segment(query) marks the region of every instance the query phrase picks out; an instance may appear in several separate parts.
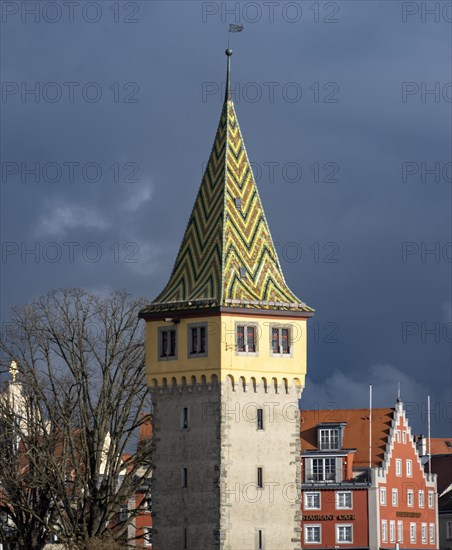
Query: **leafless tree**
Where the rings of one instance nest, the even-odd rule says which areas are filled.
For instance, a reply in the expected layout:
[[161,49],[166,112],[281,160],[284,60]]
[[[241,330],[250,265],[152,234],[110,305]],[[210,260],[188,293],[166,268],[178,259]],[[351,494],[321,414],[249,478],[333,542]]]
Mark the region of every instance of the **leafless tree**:
[[144,336],[138,313],[144,302],[119,291],[103,299],[79,288],[51,291],[27,306],[13,309],[11,321],[0,342],[3,367],[14,359],[19,365],[18,385],[24,398],[20,404],[8,398],[15,386],[9,383],[0,402],[0,447],[7,449],[7,454],[0,449],[0,509],[9,519],[12,529],[0,530],[0,537],[16,537],[17,547],[39,550],[52,530],[67,548],[88,548],[90,540],[106,536],[116,541],[127,541],[128,527],[141,509],[133,508],[125,514],[120,512],[151,474],[150,441],[138,443],[138,429],[148,420],[151,405],[144,372]]

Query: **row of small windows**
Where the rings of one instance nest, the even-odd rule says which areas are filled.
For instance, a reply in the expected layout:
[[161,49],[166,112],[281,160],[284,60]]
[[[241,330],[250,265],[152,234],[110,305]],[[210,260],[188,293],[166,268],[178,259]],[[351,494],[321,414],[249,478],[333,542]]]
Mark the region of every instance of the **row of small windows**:
[[[258,352],[257,326],[253,324],[237,324],[235,331],[235,345],[236,353],[248,355],[256,355]],[[208,344],[207,323],[201,323],[199,324],[193,324],[188,326],[188,347],[187,354],[189,358],[202,357],[206,357],[208,353]],[[158,352],[159,360],[166,360],[177,359],[178,355],[177,334],[177,326],[170,327],[159,327],[158,332]],[[271,341],[271,355],[276,356],[290,356],[292,352],[291,330],[289,327],[271,326],[271,331],[270,335]]]
[[[304,492],[304,510],[321,510],[321,491],[310,491],[308,492]],[[353,500],[351,491],[337,491],[335,494],[336,509],[340,510],[345,509],[353,509]]]
[[[397,507],[399,503],[399,494],[397,488],[393,488],[391,491],[391,500],[392,506]],[[407,506],[412,507],[414,506],[414,489],[407,489],[406,500]],[[387,491],[385,487],[380,487],[380,504],[386,507],[387,503]],[[424,490],[418,490],[418,506],[422,509],[425,505],[425,494]],[[434,491],[428,491],[428,508],[434,508],[435,497],[434,496]]]
[[[381,538],[383,543],[399,543],[403,542],[403,533],[404,521],[397,521],[397,533],[396,530],[396,520],[389,520],[389,534],[388,531],[388,520],[381,520]],[[428,523],[421,523],[421,540],[422,544],[435,544],[435,523],[426,524]],[[417,523],[413,522],[410,522],[409,527],[410,544],[415,544],[417,541]]]
[[396,430],[396,440],[399,444],[401,441],[405,444],[407,441],[407,435],[406,431]]
[[[304,544],[321,544],[322,540],[322,526],[318,524],[304,524]],[[335,528],[336,536],[336,543],[353,543],[353,525],[342,524],[336,524]]]
[[[411,459],[407,459],[405,463],[405,468],[406,476],[408,477],[412,477],[413,473],[412,465],[412,461]],[[400,477],[401,475],[402,477],[402,459],[396,459],[395,463],[396,471],[396,476]]]
[[332,457],[334,458],[305,458],[305,473],[304,478],[305,482],[338,482],[342,481],[342,458]]
[[322,451],[339,450],[341,446],[340,441],[340,428],[323,428],[319,430],[319,449]]

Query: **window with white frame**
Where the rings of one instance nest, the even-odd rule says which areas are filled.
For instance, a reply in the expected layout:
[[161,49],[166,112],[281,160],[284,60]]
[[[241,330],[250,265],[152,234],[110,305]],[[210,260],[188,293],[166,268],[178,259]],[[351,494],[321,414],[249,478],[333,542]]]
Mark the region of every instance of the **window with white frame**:
[[188,327],[188,358],[203,357],[207,356],[207,323],[200,323],[198,324],[190,324]]
[[404,431],[402,431],[402,441],[405,445],[406,441],[406,432]]
[[448,540],[452,540],[452,521],[447,521],[446,530],[446,539]]
[[422,544],[427,544],[427,523],[422,523],[421,526],[421,534]]
[[338,491],[336,494],[336,509],[351,509],[352,507],[352,492],[350,491]]
[[336,458],[312,458],[313,478],[314,481],[335,481],[336,475]]
[[352,525],[338,524],[340,525],[336,525],[336,542],[339,543],[352,543],[353,541],[353,532]]
[[414,505],[414,492],[412,489],[408,489],[407,492],[407,504],[409,507],[413,507]]
[[412,477],[412,461],[411,459],[407,459],[406,462],[406,474],[408,477]]
[[283,356],[291,354],[291,331],[289,327],[271,326],[271,351],[272,355],[281,355]]
[[412,522],[410,524],[410,543],[416,543],[416,523]]
[[394,520],[390,520],[389,525],[389,534],[390,542],[396,542],[396,535],[395,522]]
[[305,525],[304,538],[304,543],[307,544],[316,544],[321,543],[321,526],[319,525]]
[[160,327],[158,330],[158,346],[159,360],[177,359],[177,331],[176,327],[166,328],[168,327]]
[[395,463],[396,469],[396,476],[401,476],[402,474],[402,460],[400,459],[396,459]]
[[398,505],[398,490],[397,488],[393,488],[392,491],[392,506],[397,507]]
[[147,547],[152,547],[152,527],[144,527],[143,532],[144,545]]
[[319,447],[321,451],[330,450],[336,450],[340,449],[340,428],[319,428]]
[[396,432],[396,440],[399,444],[401,441],[401,432],[402,431],[398,430]]
[[387,542],[387,534],[388,536],[387,529],[387,520],[382,520],[381,523],[381,534],[382,542]]
[[425,504],[425,495],[424,490],[419,490],[418,493],[418,503],[419,507],[423,508]]
[[403,521],[398,521],[397,528],[398,533],[397,534],[397,542],[403,542]]
[[381,505],[385,506],[387,502],[386,495],[386,487],[380,487],[379,492],[380,490],[380,505]]
[[304,504],[305,510],[319,510],[321,507],[320,492],[305,492],[304,495]]
[[434,508],[434,491],[428,491],[428,507],[430,508]]
[[[436,527],[434,523],[430,523],[429,526],[429,540],[430,544],[435,544],[435,527]],[[452,522],[448,522],[451,523],[452,525]]]
[[251,354],[255,354],[257,349],[256,344],[256,325],[236,325],[236,351],[239,353]]

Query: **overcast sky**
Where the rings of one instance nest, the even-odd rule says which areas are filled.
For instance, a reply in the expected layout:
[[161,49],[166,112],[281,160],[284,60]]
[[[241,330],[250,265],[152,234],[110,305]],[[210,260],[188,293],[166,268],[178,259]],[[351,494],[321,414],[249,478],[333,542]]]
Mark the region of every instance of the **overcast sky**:
[[103,293],[119,288],[153,299],[168,279],[212,144],[222,105],[228,23],[243,23],[245,30],[231,35],[232,75],[238,117],[287,282],[296,294],[317,311],[309,330],[308,380],[301,404],[306,407],[367,407],[369,382],[374,385],[374,406],[390,406],[395,402],[398,381],[415,430],[426,432],[426,396],[430,393],[433,402],[432,433],[436,436],[452,436],[451,213],[451,3],[382,1],[294,2],[98,1],[99,2],[3,2],[1,30],[1,240],[2,244],[1,315],[6,324],[11,305],[25,303],[54,287],[77,286]]

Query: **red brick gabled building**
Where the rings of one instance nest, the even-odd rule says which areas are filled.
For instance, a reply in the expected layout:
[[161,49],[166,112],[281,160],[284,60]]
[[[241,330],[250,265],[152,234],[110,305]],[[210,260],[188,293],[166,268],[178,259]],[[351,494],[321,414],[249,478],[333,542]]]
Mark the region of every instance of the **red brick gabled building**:
[[436,476],[424,473],[402,404],[399,400],[394,408],[372,409],[371,416],[368,409],[324,410],[301,411],[302,498],[302,548],[394,548],[397,543],[400,548],[438,548]]
[[418,451],[421,456],[425,471],[432,472],[437,475],[438,508],[439,524],[439,545],[442,550],[452,550],[452,438],[430,438],[420,435],[417,439],[417,443]]

